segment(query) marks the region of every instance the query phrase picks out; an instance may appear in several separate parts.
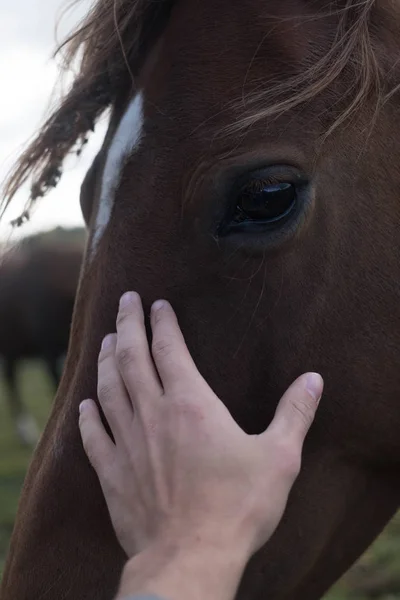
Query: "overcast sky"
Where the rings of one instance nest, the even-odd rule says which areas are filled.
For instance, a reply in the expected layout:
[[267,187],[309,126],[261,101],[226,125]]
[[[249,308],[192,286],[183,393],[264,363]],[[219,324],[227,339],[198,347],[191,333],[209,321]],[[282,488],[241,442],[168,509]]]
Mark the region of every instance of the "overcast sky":
[[[65,5],[65,0],[0,0],[0,182],[4,180],[5,176],[21,148],[33,134],[43,119],[49,103],[51,93],[57,80],[57,66],[51,55],[55,45],[55,25]],[[82,224],[79,202],[79,188],[85,173],[104,134],[104,127],[100,127],[98,132],[93,135],[84,154],[79,160],[74,158],[69,161],[63,177],[56,190],[43,199],[34,214],[31,222],[22,228],[17,235],[30,233],[39,229],[48,229],[56,225],[73,226]],[[27,187],[19,193],[13,208],[5,216],[0,224],[0,238],[9,237],[10,233],[9,221],[15,215],[19,213],[29,192]],[[80,0],[80,5],[61,22],[57,36],[60,40],[77,19],[85,13],[90,3],[88,0]]]

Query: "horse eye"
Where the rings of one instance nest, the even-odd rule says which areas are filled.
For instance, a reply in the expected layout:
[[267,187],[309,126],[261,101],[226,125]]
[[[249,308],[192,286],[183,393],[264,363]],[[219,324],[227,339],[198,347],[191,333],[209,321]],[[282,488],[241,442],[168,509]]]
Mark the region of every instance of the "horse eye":
[[277,222],[285,217],[291,212],[295,205],[296,201],[296,189],[294,185],[290,183],[269,184],[265,182],[255,181],[248,186],[242,189],[237,200],[237,204],[233,220],[233,224],[255,221],[267,223]]

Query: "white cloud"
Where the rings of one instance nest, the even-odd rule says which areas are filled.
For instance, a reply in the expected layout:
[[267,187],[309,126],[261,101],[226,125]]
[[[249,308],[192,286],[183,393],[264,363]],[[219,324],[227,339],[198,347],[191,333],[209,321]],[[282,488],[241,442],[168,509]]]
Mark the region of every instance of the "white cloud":
[[[55,46],[55,26],[65,2],[50,0],[0,0],[0,81],[2,92],[0,99],[0,182],[2,182],[21,149],[33,135],[42,121],[50,103],[50,98],[57,80],[58,72],[56,62],[50,59]],[[103,138],[105,129],[104,123],[92,138],[80,160],[73,158],[68,161],[63,177],[57,188],[41,201],[30,222],[12,236],[24,235],[40,229],[46,229],[57,225],[74,226],[83,223],[79,205],[79,189],[84,176]],[[29,191],[26,185],[20,191],[0,224],[0,238],[9,237],[10,233],[9,221],[20,212],[25,203]],[[77,10],[62,22],[59,32],[63,35],[69,31],[76,20],[83,15],[89,4],[87,0],[83,0],[77,6]]]

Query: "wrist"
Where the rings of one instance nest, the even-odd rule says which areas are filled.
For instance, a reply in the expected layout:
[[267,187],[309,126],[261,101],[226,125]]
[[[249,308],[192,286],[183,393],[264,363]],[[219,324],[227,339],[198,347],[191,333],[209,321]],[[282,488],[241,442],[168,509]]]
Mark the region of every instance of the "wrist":
[[207,597],[217,600],[231,600],[234,596],[249,557],[237,544],[226,546],[211,544],[196,538],[191,540],[185,539],[169,540],[156,543],[128,561],[123,571],[118,600],[133,594],[152,594],[168,600],[203,600]]

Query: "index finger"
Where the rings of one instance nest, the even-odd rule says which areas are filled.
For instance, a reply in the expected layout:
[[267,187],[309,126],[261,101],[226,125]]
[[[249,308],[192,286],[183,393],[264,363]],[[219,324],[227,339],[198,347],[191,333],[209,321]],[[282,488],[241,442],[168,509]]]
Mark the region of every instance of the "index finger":
[[152,355],[162,382],[164,389],[192,384],[197,380],[202,378],[189,352],[175,314],[170,304],[164,300],[158,300],[153,304],[151,312],[151,323],[153,335],[152,346]]
[[118,367],[134,407],[142,399],[146,400],[150,397],[160,395],[162,391],[155,370],[151,357],[146,333],[142,303],[139,295],[135,292],[127,292],[121,298],[116,325],[117,333],[116,356]]

